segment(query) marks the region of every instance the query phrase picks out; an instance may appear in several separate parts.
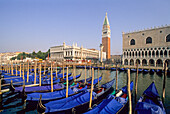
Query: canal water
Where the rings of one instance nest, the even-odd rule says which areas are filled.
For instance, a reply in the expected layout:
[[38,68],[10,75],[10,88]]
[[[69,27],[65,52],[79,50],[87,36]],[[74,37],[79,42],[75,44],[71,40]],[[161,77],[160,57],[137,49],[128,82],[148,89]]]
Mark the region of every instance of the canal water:
[[[154,81],[156,85],[158,92],[161,98],[162,96],[163,78],[163,74],[161,75],[156,73],[152,74],[146,73],[148,74],[139,73],[138,78],[138,93],[137,97],[139,100],[139,98],[142,94],[145,89]],[[2,114],[11,113],[24,113],[28,114],[37,113],[37,111],[36,110],[26,111],[25,113],[26,104],[21,104],[21,99],[17,99],[13,101],[12,102],[7,104],[3,104],[2,108],[0,109]],[[116,76],[116,71],[104,70],[100,70],[99,73],[99,77],[102,73],[103,75],[103,77],[100,83],[100,85],[105,83],[115,78]],[[170,113],[170,82],[170,76],[167,76],[166,81],[166,87],[165,100],[164,105],[167,113]],[[127,72],[121,71],[120,73],[118,70],[118,89],[120,89],[127,84]],[[82,74],[80,78],[76,80],[79,80],[84,79],[85,75],[85,70],[83,69],[76,69],[76,73],[77,75],[81,72]],[[136,72],[132,72],[134,73],[131,73],[131,81],[135,81]],[[98,72],[96,69],[94,72],[94,77],[97,78],[98,76]],[[89,76],[90,71],[88,69],[86,73],[87,75],[87,79]],[[10,93],[6,93],[2,96],[8,95]],[[70,69],[69,72],[71,72],[74,70]],[[113,86],[115,89],[115,82]],[[6,100],[5,98],[2,100]]]

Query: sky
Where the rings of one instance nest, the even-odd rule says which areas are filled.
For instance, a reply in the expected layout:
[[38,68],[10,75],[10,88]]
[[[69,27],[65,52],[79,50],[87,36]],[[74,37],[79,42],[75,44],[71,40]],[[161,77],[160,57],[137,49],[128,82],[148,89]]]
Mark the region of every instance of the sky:
[[14,52],[18,51],[29,52],[38,51],[40,50],[44,52],[48,50],[52,46],[62,45],[64,41],[67,45],[71,45],[76,42],[78,46],[82,46],[85,48],[93,48],[99,50],[99,46],[102,41],[102,28],[106,11],[111,29],[111,55],[115,55],[122,54],[122,32],[130,32],[138,30],[142,30],[148,28],[160,26],[170,24],[170,0],[0,0],[0,52]]

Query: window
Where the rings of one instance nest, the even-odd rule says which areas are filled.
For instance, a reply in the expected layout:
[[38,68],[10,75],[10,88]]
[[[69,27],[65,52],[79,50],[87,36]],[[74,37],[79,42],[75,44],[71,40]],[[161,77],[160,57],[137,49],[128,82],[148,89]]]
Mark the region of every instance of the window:
[[135,45],[135,40],[133,38],[130,42],[130,45]]
[[152,43],[152,39],[153,38],[149,37],[147,38],[146,39],[146,44],[151,44]]
[[107,34],[107,32],[103,32],[103,34]]
[[159,32],[162,33],[162,31]]
[[168,36],[167,34],[166,41],[166,42],[170,42],[170,33]]

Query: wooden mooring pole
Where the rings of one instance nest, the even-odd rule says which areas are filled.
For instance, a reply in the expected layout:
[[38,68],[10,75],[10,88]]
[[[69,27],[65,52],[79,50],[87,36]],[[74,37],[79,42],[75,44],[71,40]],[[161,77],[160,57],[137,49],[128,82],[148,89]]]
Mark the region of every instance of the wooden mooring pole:
[[76,66],[74,64],[74,80],[76,83],[76,74],[77,76],[76,70]]
[[58,75],[57,72],[58,72],[57,69],[57,61],[56,64],[56,80]]
[[99,66],[98,69],[98,76],[97,74],[98,78],[98,89],[99,87]]
[[39,86],[41,86],[41,62],[39,65],[39,70],[40,68],[39,72],[40,70],[39,77]]
[[21,67],[22,67],[20,62],[20,78],[21,76]]
[[11,60],[11,70],[13,76],[13,62]]
[[66,99],[68,96],[68,68],[67,66],[67,70],[66,79]]
[[[0,73],[0,96],[2,94],[1,89],[1,77],[2,73]],[[0,100],[1,100],[1,99],[0,98]]]
[[46,66],[46,60],[45,62],[44,69],[44,73],[43,73],[45,76]]
[[92,76],[91,89],[90,96],[89,109],[91,109],[92,101],[92,96],[93,90],[93,86],[94,74],[94,69],[92,67]]
[[86,83],[86,64],[85,66],[85,85]]
[[52,69],[53,65],[52,67],[53,62],[51,60],[51,92],[53,92],[53,67]]
[[118,78],[117,74],[118,70],[117,67],[117,63],[116,65],[116,92],[118,89]]
[[18,68],[17,64],[18,63],[15,64],[16,68],[16,77],[18,75],[17,66]]
[[36,72],[37,68],[37,61],[35,62],[34,75],[34,84],[36,84],[36,78],[37,70]]
[[29,62],[28,60],[27,67],[27,84],[29,80]]
[[165,98],[165,89],[166,83],[167,71],[167,63],[165,63],[164,66],[164,76],[163,83],[162,96],[162,100],[164,104]]
[[137,102],[137,90],[138,78],[138,60],[137,62],[137,66],[136,67],[137,71],[135,81],[135,105]]
[[64,78],[64,62],[63,64],[63,80]]
[[24,62],[23,65],[23,81],[25,79],[24,74]]
[[132,102],[131,97],[130,84],[130,69],[128,69],[128,87],[127,85],[128,89],[128,93],[129,103],[129,114],[132,114]]

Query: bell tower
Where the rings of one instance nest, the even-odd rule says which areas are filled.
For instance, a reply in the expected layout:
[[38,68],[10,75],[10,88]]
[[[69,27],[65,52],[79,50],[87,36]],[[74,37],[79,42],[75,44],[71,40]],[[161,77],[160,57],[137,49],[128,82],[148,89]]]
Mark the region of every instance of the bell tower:
[[111,33],[110,28],[109,22],[107,16],[107,11],[106,14],[103,25],[102,34],[102,44],[104,47],[103,48],[103,52],[106,52],[106,59],[110,59],[110,31]]

